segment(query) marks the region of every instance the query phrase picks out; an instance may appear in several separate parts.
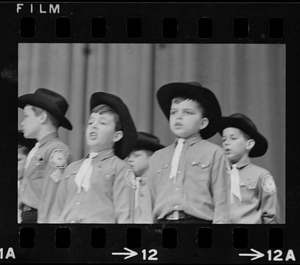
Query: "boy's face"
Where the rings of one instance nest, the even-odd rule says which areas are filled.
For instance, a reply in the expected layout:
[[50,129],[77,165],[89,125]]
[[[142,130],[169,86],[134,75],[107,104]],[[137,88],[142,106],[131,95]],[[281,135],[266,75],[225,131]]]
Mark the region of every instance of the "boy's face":
[[222,141],[223,148],[225,152],[225,155],[229,160],[232,164],[234,164],[238,162],[242,159],[248,156],[248,154],[251,149],[254,145],[254,143],[252,139],[248,140],[239,128],[229,127],[223,130],[223,143]]
[[107,112],[102,114],[96,113],[91,113],[86,130],[86,141],[91,151],[95,151],[96,152],[102,150],[106,148],[113,147],[114,143],[121,139],[123,135],[122,131],[116,132],[115,129],[115,122],[113,114]]
[[27,157],[22,151],[18,150],[18,180],[22,179],[23,177],[24,170],[26,158]]
[[184,100],[175,104],[174,100],[171,105],[169,122],[171,131],[178,137],[183,138],[187,138],[197,133],[202,129],[206,127],[208,123],[208,119],[203,117],[198,105],[195,101],[191,100]]
[[23,132],[25,138],[37,138],[37,135],[40,128],[40,119],[39,115],[36,115],[32,108],[32,106],[28,105],[26,106],[25,106],[23,111],[24,117],[24,118],[21,124]]
[[131,153],[127,158],[128,163],[134,171],[135,175],[138,177],[143,175],[147,170],[149,166],[149,158],[151,154],[150,154],[151,152],[150,151],[142,150],[136,150],[132,152]]

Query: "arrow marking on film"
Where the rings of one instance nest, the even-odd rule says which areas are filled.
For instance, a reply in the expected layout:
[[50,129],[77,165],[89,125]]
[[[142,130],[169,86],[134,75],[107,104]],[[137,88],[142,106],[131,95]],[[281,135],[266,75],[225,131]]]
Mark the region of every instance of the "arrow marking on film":
[[133,257],[137,255],[138,255],[138,253],[130,249],[124,247],[124,250],[128,251],[126,252],[113,252],[112,255],[123,255],[127,256],[123,258],[125,259],[128,259]]
[[255,260],[263,257],[264,255],[264,254],[256,250],[251,248],[250,250],[255,253],[242,253],[238,255],[241,256],[249,256],[254,258],[251,258],[251,260]]

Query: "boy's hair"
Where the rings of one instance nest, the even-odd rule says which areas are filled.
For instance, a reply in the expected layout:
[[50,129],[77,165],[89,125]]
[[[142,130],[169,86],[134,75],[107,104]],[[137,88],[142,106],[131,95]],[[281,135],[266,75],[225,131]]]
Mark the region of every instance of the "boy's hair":
[[104,104],[101,104],[95,107],[91,110],[91,113],[98,113],[100,114],[109,113],[113,115],[115,123],[115,131],[122,131],[122,126],[121,121],[119,116],[114,109],[109,106]]
[[18,144],[18,152],[20,152],[27,156],[29,152],[29,149],[27,147],[20,144]]
[[177,103],[175,104],[181,103],[181,102],[186,100],[190,100],[196,103],[199,109],[202,114],[202,118],[207,117],[206,111],[204,107],[198,100],[191,98],[190,98],[186,96],[177,96],[172,99],[172,103]]
[[36,116],[40,115],[42,112],[46,112],[51,123],[57,128],[59,127],[59,121],[51,114],[47,111],[41,108],[34,106],[32,106],[32,109]]

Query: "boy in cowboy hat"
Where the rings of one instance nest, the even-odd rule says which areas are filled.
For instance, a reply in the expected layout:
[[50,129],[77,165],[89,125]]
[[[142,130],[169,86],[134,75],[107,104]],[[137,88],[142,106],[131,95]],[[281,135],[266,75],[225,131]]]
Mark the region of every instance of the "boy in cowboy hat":
[[260,134],[252,121],[246,116],[240,113],[235,113],[228,117],[221,118],[220,132],[223,137],[223,147],[228,162],[228,173],[230,173],[229,184],[230,205],[229,222],[232,223],[259,224],[266,224],[275,223],[277,196],[275,183],[271,174],[266,170],[251,163],[250,157],[259,157],[265,154],[268,147],[268,143],[264,136]]
[[[19,205],[20,188],[24,174],[24,169],[27,156],[29,152],[34,146],[36,142],[36,140],[34,139],[28,139],[24,138],[23,133],[20,129],[18,132],[18,185],[17,183],[18,189],[18,205]],[[18,206],[18,223],[22,222],[21,221],[21,211]]]
[[42,223],[47,222],[49,212],[56,194],[57,186],[61,179],[62,173],[69,161],[69,148],[63,142],[58,139],[57,130],[61,126],[71,131],[72,125],[65,116],[68,106],[68,102],[59,94],[46,88],[39,88],[32,94],[23,95],[18,98],[18,106],[23,109],[24,118],[21,124],[25,138],[32,138],[37,140],[35,147],[29,153],[26,162],[24,176],[20,190],[20,202],[19,206],[22,212],[22,223],[33,223],[37,222]]
[[214,135],[217,131],[219,121],[221,117],[221,110],[218,102],[214,94],[209,89],[202,87],[199,83],[193,82],[191,83],[170,83],[163,86],[157,91],[157,98],[160,106],[169,121],[171,131],[176,137],[176,141],[169,146],[154,153],[150,159],[149,176],[149,182],[153,206],[153,217],[157,222],[166,223],[227,223],[227,210],[225,178],[225,169],[224,165],[225,159],[222,148],[206,140]]
[[131,151],[134,147],[137,136],[135,126],[128,109],[121,99],[114,95],[102,92],[97,92],[91,95],[90,106],[91,111],[86,130],[86,142],[89,148],[89,154],[81,160],[71,163],[66,169],[64,173],[64,178],[59,187],[56,200],[51,217],[51,223],[133,223],[134,185],[134,175],[127,164],[123,159],[128,156]]
[[135,202],[134,223],[153,223],[152,214],[152,210],[150,193],[148,184],[147,173],[149,166],[149,159],[154,152],[160,149],[164,148],[164,146],[160,144],[159,138],[149,133],[143,132],[138,132],[138,136],[136,144],[134,150],[130,154],[127,159],[128,163],[131,167],[134,172],[136,179]]

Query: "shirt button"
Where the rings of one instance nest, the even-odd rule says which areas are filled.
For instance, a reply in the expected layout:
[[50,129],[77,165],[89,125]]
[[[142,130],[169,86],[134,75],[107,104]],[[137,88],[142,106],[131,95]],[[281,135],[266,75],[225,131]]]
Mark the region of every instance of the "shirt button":
[[79,205],[80,203],[81,202],[76,202],[76,205]]
[[196,164],[195,160],[194,162],[193,160],[192,165],[195,166]]
[[75,223],[75,220],[71,220],[70,223]]
[[174,208],[177,209],[178,209],[178,205],[175,205]]

